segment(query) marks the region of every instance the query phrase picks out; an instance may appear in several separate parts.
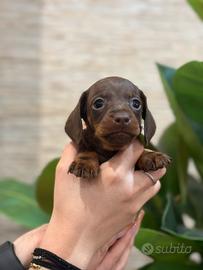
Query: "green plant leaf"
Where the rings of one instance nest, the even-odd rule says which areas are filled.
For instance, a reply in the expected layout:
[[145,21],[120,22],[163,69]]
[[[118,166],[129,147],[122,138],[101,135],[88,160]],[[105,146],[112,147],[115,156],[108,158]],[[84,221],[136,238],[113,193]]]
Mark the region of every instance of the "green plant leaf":
[[135,240],[135,246],[140,249],[141,252],[153,258],[157,262],[172,263],[191,264],[189,257],[193,252],[199,252],[201,255],[203,250],[203,245],[202,241],[196,241],[187,239],[174,235],[170,235],[159,231],[143,228],[141,228]]
[[[158,65],[159,72],[170,104],[176,117],[176,121],[177,127],[182,139],[185,143],[190,154],[193,158],[199,172],[203,179],[203,143],[201,139],[202,134],[199,134],[202,128],[200,120],[197,123],[197,113],[191,113],[192,110],[197,110],[201,116],[202,114],[202,107],[200,107],[202,103],[197,101],[202,97],[203,88],[199,87],[199,84],[202,85],[202,79],[199,77],[202,71],[203,63],[194,61],[187,64],[182,67],[176,72],[175,69],[161,65]],[[194,108],[190,109],[190,113],[185,114],[186,109],[187,111],[187,106]],[[191,86],[187,89],[187,84]]]
[[203,230],[203,210],[201,206],[203,205],[203,183],[191,176],[189,176],[188,187],[188,192],[187,190],[188,196],[188,203],[190,203],[192,209],[190,211],[189,207],[186,208],[186,212],[191,216],[193,217],[196,223],[196,227]]
[[188,155],[187,147],[183,140],[182,140],[176,123],[173,123],[165,130],[160,139],[158,145],[158,149],[172,157],[172,162],[169,167],[166,174],[162,180],[162,185],[161,194],[165,195],[169,192],[175,195],[181,195],[182,201],[183,203],[186,199],[187,189],[186,179],[187,181],[187,172],[189,153]]
[[59,160],[58,158],[49,162],[45,167],[42,172],[37,179],[36,186],[36,194],[37,200],[42,209],[49,214],[51,214],[53,206],[53,194],[54,190],[55,172],[56,166]]
[[203,145],[203,62],[193,61],[184,65],[177,70],[173,78],[173,88],[175,89],[175,93],[177,101],[180,106],[182,111],[187,119],[202,145]]
[[2,179],[0,182],[0,212],[1,212],[14,220],[18,223],[27,227],[32,228],[48,222],[49,218],[40,208],[35,198],[35,187],[13,179]]
[[203,20],[203,0],[187,0],[188,2],[197,14],[198,14],[199,18]]
[[144,205],[145,214],[144,218],[142,222],[142,227],[148,227],[152,229],[158,230],[160,228],[161,224],[161,219],[164,208],[165,199],[164,199],[159,195],[161,194],[158,194]]
[[168,195],[166,208],[165,209],[162,220],[162,230],[179,237],[183,239],[191,240],[199,242],[202,242],[202,255],[203,253],[203,230],[197,229],[189,229],[184,226],[181,216],[182,216],[181,208],[179,208],[177,202],[175,202],[171,195]]

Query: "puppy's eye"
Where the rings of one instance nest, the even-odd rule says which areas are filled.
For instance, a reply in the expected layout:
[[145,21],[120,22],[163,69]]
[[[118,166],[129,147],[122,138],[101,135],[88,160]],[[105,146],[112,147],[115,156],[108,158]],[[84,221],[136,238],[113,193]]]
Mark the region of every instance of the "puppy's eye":
[[141,107],[141,103],[137,98],[133,98],[130,100],[130,104],[133,109],[139,110]]
[[104,106],[104,99],[102,98],[97,98],[94,102],[92,107],[94,108],[92,109],[99,110],[97,109],[102,109]]

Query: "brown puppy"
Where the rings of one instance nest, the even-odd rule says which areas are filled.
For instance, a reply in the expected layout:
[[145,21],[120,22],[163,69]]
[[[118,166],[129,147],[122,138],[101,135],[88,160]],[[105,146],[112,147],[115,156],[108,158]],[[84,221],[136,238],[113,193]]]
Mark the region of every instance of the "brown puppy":
[[[69,136],[78,146],[79,151],[75,160],[69,168],[69,172],[74,174],[78,177],[87,178],[93,178],[97,176],[99,172],[99,165],[109,159],[119,150],[124,148],[135,138],[140,136],[142,129],[142,118],[144,121],[144,132],[145,144],[147,145],[154,134],[156,129],[156,125],[151,113],[148,108],[146,98],[142,91],[137,88],[133,83],[126,79],[118,77],[108,77],[98,81],[82,94],[76,107],[68,118],[65,127],[65,131]],[[150,152],[145,150],[136,164],[136,168],[146,171],[155,170],[167,166],[170,162],[170,158],[166,155],[159,152]],[[86,127],[83,128],[82,118]]]

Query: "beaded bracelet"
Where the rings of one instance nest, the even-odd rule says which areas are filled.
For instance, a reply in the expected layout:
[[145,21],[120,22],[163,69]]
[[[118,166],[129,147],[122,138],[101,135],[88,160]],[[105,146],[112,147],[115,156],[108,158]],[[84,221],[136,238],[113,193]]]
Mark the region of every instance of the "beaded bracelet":
[[39,248],[37,248],[34,250],[33,257],[30,267],[31,267],[34,269],[43,269],[40,267],[43,267],[47,268],[51,270],[82,270],[77,267],[71,264],[59,257],[55,254],[47,250]]

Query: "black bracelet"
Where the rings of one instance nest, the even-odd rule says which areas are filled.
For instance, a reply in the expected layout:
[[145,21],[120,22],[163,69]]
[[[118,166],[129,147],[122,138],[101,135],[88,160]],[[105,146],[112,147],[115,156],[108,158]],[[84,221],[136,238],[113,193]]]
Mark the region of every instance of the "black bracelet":
[[82,270],[77,267],[69,263],[63,259],[59,257],[55,254],[47,250],[39,248],[37,248],[34,250],[32,262],[31,264],[40,266],[45,267],[52,270]]

